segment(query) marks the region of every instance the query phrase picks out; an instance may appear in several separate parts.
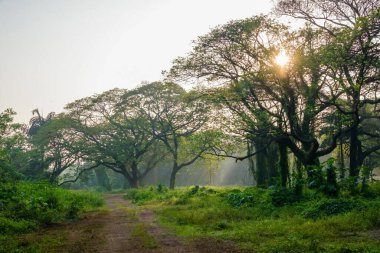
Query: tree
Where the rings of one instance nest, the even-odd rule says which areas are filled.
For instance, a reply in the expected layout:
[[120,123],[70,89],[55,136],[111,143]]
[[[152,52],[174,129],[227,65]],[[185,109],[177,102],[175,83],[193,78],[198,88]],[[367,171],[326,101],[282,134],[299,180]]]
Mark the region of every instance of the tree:
[[16,113],[11,109],[8,109],[1,113],[0,114],[0,183],[8,182],[13,181],[21,177],[21,175],[17,170],[19,164],[25,164],[26,159],[24,150],[26,141],[26,139],[24,135],[23,126],[19,124],[13,122],[13,117]]
[[[24,172],[26,175],[32,178],[37,178],[44,177],[44,171],[46,168],[46,162],[44,159],[44,155],[45,151],[41,145],[37,147],[32,145],[29,151],[29,163]],[[40,113],[38,109],[34,109],[32,112],[33,117],[29,120],[29,127],[26,131],[26,133],[29,137],[31,139],[35,136],[42,127],[52,121],[55,116],[54,112],[49,113],[45,118]]]
[[325,98],[325,102],[335,106],[343,114],[350,117],[350,166],[349,175],[355,177],[359,176],[359,168],[363,165],[364,157],[380,149],[379,144],[368,148],[363,158],[362,149],[359,138],[359,126],[367,117],[360,114],[367,105],[374,105],[380,103],[378,98],[379,90],[379,49],[380,15],[380,2],[376,0],[326,0],[322,1],[312,0],[279,0],[275,11],[279,14],[305,20],[306,22],[327,32],[331,38],[330,44],[326,45],[323,64],[328,68],[326,75],[335,87],[332,96]]
[[[71,120],[67,118],[64,114],[61,114],[40,127],[38,131],[31,137],[31,142],[37,150],[43,150],[43,167],[51,183],[58,183],[60,174],[61,176],[66,170],[76,168],[82,167],[84,163],[85,154],[83,151],[85,147],[83,142],[77,139],[75,133],[69,130],[72,124]],[[98,164],[92,164],[89,168],[94,168]]]
[[72,121],[71,131],[76,134],[76,138],[84,144],[83,151],[85,155],[85,160],[94,163],[104,166],[124,176],[129,183],[130,187],[138,187],[140,182],[162,159],[165,155],[164,151],[158,156],[156,152],[160,145],[150,132],[149,121],[144,115],[132,110],[126,106],[122,107],[119,105],[123,103],[123,96],[127,91],[125,90],[115,89],[90,97],[84,98],[67,105],[68,115]]
[[170,179],[170,188],[174,190],[175,184],[176,174],[183,168],[192,164],[204,154],[213,145],[213,141],[217,134],[211,131],[206,128],[208,119],[208,105],[205,101],[201,99],[201,95],[195,92],[191,92],[187,93],[183,88],[174,83],[167,83],[155,82],[150,84],[144,85],[124,95],[124,105],[128,108],[133,108],[149,120],[152,135],[163,143],[171,157],[172,161],[172,169]]
[[55,114],[54,112],[49,113],[45,118],[41,115],[38,109],[34,109],[32,112],[33,115],[36,114],[36,116],[34,116],[30,119],[29,124],[30,126],[27,132],[28,135],[31,136],[35,135],[41,127],[50,121],[54,118]]
[[[283,187],[287,184],[288,170],[287,149],[291,150],[297,158],[306,167],[319,164],[319,157],[330,153],[336,146],[337,138],[349,129],[334,129],[333,125],[325,120],[326,116],[333,112],[331,105],[320,101],[321,96],[326,97],[329,84],[324,77],[325,69],[321,62],[321,46],[329,39],[325,33],[306,28],[298,32],[291,32],[284,26],[266,17],[259,16],[233,22],[217,27],[208,34],[199,38],[195,43],[193,50],[185,57],[181,57],[175,60],[168,76],[175,80],[183,80],[196,79],[207,84],[222,85],[222,88],[211,90],[229,110],[240,118],[246,138],[251,139],[257,146],[256,155],[258,150],[265,152],[263,148],[273,142],[278,144],[280,173]],[[287,66],[282,66],[275,63],[274,58],[281,50],[285,50],[293,57]],[[335,130],[321,137],[322,129],[327,127]]]

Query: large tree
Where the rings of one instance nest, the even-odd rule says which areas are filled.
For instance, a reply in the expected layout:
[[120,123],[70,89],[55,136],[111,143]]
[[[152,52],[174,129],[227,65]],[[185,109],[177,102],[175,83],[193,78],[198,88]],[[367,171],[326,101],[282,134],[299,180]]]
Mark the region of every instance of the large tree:
[[36,133],[31,138],[31,142],[33,145],[34,149],[38,150],[38,154],[42,149],[42,159],[41,163],[46,174],[50,182],[59,183],[59,178],[63,173],[69,169],[81,169],[84,167],[88,168],[89,167],[93,168],[97,166],[93,164],[85,164],[85,153],[82,151],[85,150],[85,144],[78,139],[76,134],[69,130],[72,125],[72,121],[63,114],[61,114],[40,127]]
[[76,134],[76,138],[84,143],[85,146],[82,151],[85,155],[85,160],[94,163],[102,165],[118,173],[123,175],[128,182],[130,187],[138,187],[140,182],[165,156],[165,152],[157,153],[160,145],[150,131],[149,125],[150,123],[146,116],[135,111],[130,108],[119,106],[123,101],[126,90],[115,89],[90,97],[84,98],[67,105],[68,115],[72,122],[71,131]]
[[375,105],[380,103],[379,95],[380,89],[379,61],[380,4],[379,0],[281,0],[277,2],[276,12],[281,15],[285,15],[304,20],[309,24],[322,30],[329,34],[331,41],[325,47],[323,66],[328,68],[326,75],[334,87],[331,96],[323,98],[325,102],[335,106],[342,114],[348,116],[351,129],[349,134],[350,156],[350,176],[358,176],[360,167],[367,156],[380,149],[380,145],[376,144],[364,150],[360,140],[360,125],[369,118],[379,118],[377,110],[372,110],[372,115],[368,116],[368,105]]
[[180,85],[173,83],[167,83],[155,82],[150,84],[144,85],[124,95],[124,105],[127,108],[133,108],[149,120],[152,135],[164,145],[170,155],[172,162],[172,168],[169,185],[172,190],[175,186],[175,181],[177,173],[183,168],[192,164],[204,154],[212,146],[217,134],[206,128],[209,115],[208,113],[209,107],[207,103],[201,99],[201,95],[195,92],[186,92]]
[[[335,148],[337,139],[343,131],[348,131],[347,127],[322,135],[322,128],[330,127],[334,129],[332,124],[325,120],[327,114],[332,113],[331,106],[320,101],[321,96],[329,96],[324,92],[330,87],[325,78],[325,69],[321,62],[321,46],[329,39],[325,33],[306,28],[298,32],[291,32],[284,26],[266,17],[259,16],[243,20],[233,21],[223,26],[216,27],[208,34],[199,38],[195,43],[193,50],[185,57],[176,59],[168,76],[177,79],[196,79],[207,84],[222,84],[223,93],[219,88],[213,92],[221,96],[221,101],[235,114],[239,116],[247,136],[258,145],[256,151],[261,150],[265,143],[276,142],[279,148],[280,159],[278,162],[280,167],[283,187],[287,184],[288,171],[287,151],[288,147],[305,166],[317,165],[319,157],[328,154]],[[274,57],[282,50],[287,51],[292,58],[287,66],[276,64]]]

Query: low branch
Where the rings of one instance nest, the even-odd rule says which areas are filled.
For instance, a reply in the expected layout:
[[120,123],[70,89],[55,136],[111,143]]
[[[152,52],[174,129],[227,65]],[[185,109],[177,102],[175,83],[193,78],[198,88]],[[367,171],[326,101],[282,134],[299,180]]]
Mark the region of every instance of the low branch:
[[83,173],[90,170],[95,168],[99,166],[99,164],[94,164],[96,165],[91,166],[80,171],[78,175],[73,179],[65,181],[62,182],[57,185],[60,186],[67,183],[73,183],[77,181]]
[[218,154],[216,150],[214,149],[213,148],[214,153],[205,153],[207,154],[217,156],[219,157],[232,158],[236,160],[236,162],[238,161],[242,161],[266,150],[272,142],[271,140],[269,143],[262,148],[252,153],[248,154],[244,156],[240,156],[228,155],[224,150],[225,154]]

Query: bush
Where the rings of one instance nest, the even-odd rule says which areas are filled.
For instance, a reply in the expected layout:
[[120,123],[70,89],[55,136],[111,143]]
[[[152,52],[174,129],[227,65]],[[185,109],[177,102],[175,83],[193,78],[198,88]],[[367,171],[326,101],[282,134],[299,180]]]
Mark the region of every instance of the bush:
[[191,198],[198,196],[206,196],[210,194],[214,194],[217,192],[210,188],[196,186],[183,188],[179,188],[175,190],[170,190],[165,186],[160,183],[157,187],[149,186],[151,187],[136,189],[131,189],[127,190],[125,197],[126,199],[130,199],[133,203],[140,205],[152,201],[156,201],[169,200],[173,204],[180,205],[187,204]]
[[286,189],[280,188],[282,189],[277,189],[270,193],[271,201],[274,206],[278,207],[283,206],[288,204],[292,204],[299,201],[301,197],[301,196],[296,193],[293,189]]
[[326,216],[341,214],[355,210],[353,209],[359,210],[365,208],[365,204],[358,200],[354,199],[346,199],[340,198],[336,199],[332,199],[323,199],[316,203],[312,202],[309,208],[304,211],[304,217],[308,218],[315,219]]
[[8,184],[0,184],[0,232],[4,233],[21,232],[27,232],[41,225],[55,223],[69,219],[75,219],[84,211],[95,207],[99,207],[104,204],[103,200],[99,194],[80,191],[76,192],[60,189],[46,182],[34,183],[29,183],[21,182],[12,186]]
[[253,206],[255,203],[254,197],[251,193],[243,192],[239,191],[241,190],[237,190],[229,192],[226,197],[228,203],[233,207],[249,206]]
[[157,193],[152,190],[148,189],[138,190],[140,189],[129,189],[126,193],[125,197],[131,200],[132,200],[133,203],[138,204],[144,203],[151,200],[155,199],[157,197]]
[[9,234],[27,232],[35,230],[37,228],[37,224],[35,222],[24,220],[14,220],[4,217],[0,217],[0,234]]
[[190,189],[187,193],[188,196],[192,196],[198,193],[200,188],[199,187],[197,184],[196,186],[195,186],[191,188]]
[[157,187],[157,189],[156,189],[158,193],[163,193],[168,191],[168,189],[165,185],[161,184],[158,184]]

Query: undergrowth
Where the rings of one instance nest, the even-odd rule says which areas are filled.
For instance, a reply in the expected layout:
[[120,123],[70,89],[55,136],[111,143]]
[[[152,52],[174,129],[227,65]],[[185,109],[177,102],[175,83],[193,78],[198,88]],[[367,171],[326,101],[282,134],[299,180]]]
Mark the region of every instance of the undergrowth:
[[171,191],[162,186],[129,190],[125,196],[138,205],[148,205],[156,211],[162,223],[182,236],[191,238],[204,237],[213,237],[217,239],[227,239],[235,241],[242,248],[255,252],[380,252],[380,243],[373,235],[373,231],[379,231],[380,227],[380,189],[379,184],[370,185],[371,197],[345,195],[344,193],[337,197],[327,197],[315,191],[306,190],[301,196],[290,190],[278,189],[263,189],[252,187],[245,188],[241,187],[224,188],[208,187],[196,187],[181,188]]
[[[20,252],[29,251],[18,244],[18,235],[27,233],[36,230],[42,226],[77,219],[82,213],[96,209],[104,205],[104,201],[101,195],[93,192],[65,190],[54,186],[46,182],[32,183],[19,182],[15,183],[0,183],[0,252],[13,252],[18,252],[17,249],[20,248]],[[37,243],[29,243],[28,249],[32,252],[40,252],[39,247],[46,248],[45,246],[41,246],[47,239]]]

